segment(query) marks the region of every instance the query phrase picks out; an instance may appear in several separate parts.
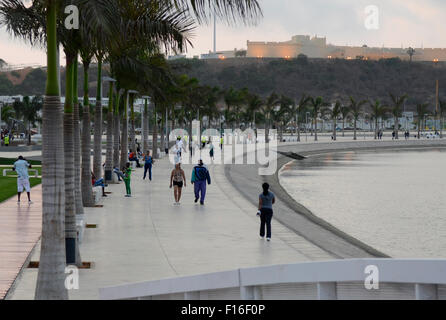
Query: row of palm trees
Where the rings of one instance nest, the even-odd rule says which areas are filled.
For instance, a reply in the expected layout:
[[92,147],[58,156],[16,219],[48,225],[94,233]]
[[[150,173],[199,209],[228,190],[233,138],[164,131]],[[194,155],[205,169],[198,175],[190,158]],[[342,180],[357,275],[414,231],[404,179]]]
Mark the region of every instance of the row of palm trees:
[[[201,127],[241,129],[248,126],[253,128],[260,124],[264,125],[267,141],[269,137],[269,128],[274,127],[279,129],[279,139],[282,140],[284,128],[293,125],[299,142],[302,124],[306,123],[309,114],[312,124],[312,133],[316,142],[318,138],[317,123],[319,119],[324,119],[333,123],[333,140],[337,139],[338,122],[342,122],[342,134],[344,137],[346,123],[353,122],[353,139],[357,140],[358,121],[367,119],[370,123],[370,127],[374,126],[374,138],[378,140],[378,132],[384,127],[384,120],[394,118],[395,138],[398,139],[399,119],[403,116],[404,106],[408,96],[389,94],[389,103],[385,104],[378,100],[360,100],[348,96],[348,103],[342,103],[339,99],[333,103],[327,101],[321,97],[312,97],[304,94],[298,101],[283,95],[273,93],[264,98],[249,92],[246,88],[238,90],[233,88],[223,90],[217,87],[210,87],[206,85],[200,85],[197,79],[188,77],[183,75],[174,80],[174,86],[167,91],[171,93],[168,99],[160,103],[154,99],[155,113],[159,113],[160,118],[154,130],[159,130],[167,120],[171,119],[178,125],[191,131],[192,121],[196,118],[202,123]],[[427,115],[433,115],[440,119],[440,131],[441,137],[446,113],[446,102],[440,101],[438,114],[430,111],[428,104],[417,104],[418,139],[420,136],[420,131]],[[163,132],[161,139],[167,145]],[[155,135],[153,141],[157,141]],[[203,123],[205,117],[207,122]]]
[[[107,62],[111,76],[117,82],[110,82],[109,101],[107,116],[107,135],[106,170],[110,170],[111,165],[127,162],[127,110],[130,103],[130,123],[134,124],[133,104],[136,93],[150,95],[157,105],[166,105],[170,94],[165,90],[173,80],[166,70],[165,60],[161,58],[161,51],[182,52],[191,42],[191,34],[197,23],[207,22],[213,14],[230,22],[254,23],[262,14],[257,0],[212,0],[206,1],[184,0],[108,0],[87,1],[83,0],[34,0],[30,6],[18,0],[0,0],[0,25],[4,25],[13,36],[24,39],[32,45],[45,48],[47,55],[47,80],[42,113],[42,150],[43,160],[42,177],[43,217],[40,260],[35,299],[68,299],[68,294],[65,285],[65,268],[67,264],[81,265],[81,261],[76,232],[76,215],[83,214],[83,206],[93,206],[91,186],[90,163],[91,142],[90,137],[90,108],[83,108],[81,131],[79,116],[79,105],[77,87],[77,65],[80,59],[84,72],[84,106],[88,106],[88,71],[92,62],[96,61],[98,65],[97,95],[94,116],[93,170],[97,177],[101,176],[102,140],[102,65]],[[65,101],[62,107],[60,98],[58,58],[59,46],[64,50],[66,62]],[[79,10],[79,29],[67,29],[64,25],[64,7],[75,4]],[[121,141],[120,152],[116,152],[116,145]]]

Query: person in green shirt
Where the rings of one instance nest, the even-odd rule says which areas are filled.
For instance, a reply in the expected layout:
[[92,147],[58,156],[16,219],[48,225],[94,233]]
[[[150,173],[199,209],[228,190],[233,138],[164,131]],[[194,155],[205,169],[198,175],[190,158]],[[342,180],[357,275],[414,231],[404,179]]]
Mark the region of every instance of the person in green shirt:
[[126,189],[126,193],[125,197],[131,197],[131,189],[130,185],[131,181],[131,176],[132,168],[130,167],[130,163],[127,163],[125,168],[123,170],[124,175],[123,179],[125,184]]
[[6,134],[4,138],[4,144],[5,146],[9,146],[9,143],[10,139],[8,134]]

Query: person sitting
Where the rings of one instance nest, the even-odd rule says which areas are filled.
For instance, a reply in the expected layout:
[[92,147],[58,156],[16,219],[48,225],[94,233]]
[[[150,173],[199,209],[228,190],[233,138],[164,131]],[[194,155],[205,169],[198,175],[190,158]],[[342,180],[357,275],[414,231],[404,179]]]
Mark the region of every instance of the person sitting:
[[139,160],[136,154],[131,150],[130,149],[129,160],[129,161],[133,161],[137,163],[137,167],[139,168],[141,167],[139,161]]
[[105,193],[105,189],[106,185],[105,185],[103,177],[97,180],[93,172],[91,172],[92,182],[92,186],[94,187],[101,186],[102,188],[102,195],[103,197],[107,197]]

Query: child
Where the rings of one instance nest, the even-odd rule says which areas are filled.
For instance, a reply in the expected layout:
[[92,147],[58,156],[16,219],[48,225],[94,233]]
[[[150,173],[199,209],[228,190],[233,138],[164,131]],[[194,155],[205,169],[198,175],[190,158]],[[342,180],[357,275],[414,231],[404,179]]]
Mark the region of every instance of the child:
[[125,197],[131,197],[131,190],[130,186],[131,180],[131,174],[132,170],[130,166],[130,163],[126,163],[126,167],[123,170],[124,176],[123,181],[124,179],[126,189],[126,193]]

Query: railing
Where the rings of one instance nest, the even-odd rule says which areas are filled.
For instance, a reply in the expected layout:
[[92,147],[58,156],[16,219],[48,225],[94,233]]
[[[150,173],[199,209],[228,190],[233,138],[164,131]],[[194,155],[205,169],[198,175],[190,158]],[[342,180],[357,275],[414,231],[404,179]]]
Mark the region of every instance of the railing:
[[423,259],[354,259],[317,262],[310,262],[239,269],[230,271],[175,278],[130,284],[99,289],[100,299],[111,300],[121,299],[140,300],[165,300],[169,299],[178,300],[233,300],[310,299],[328,300],[345,299],[408,299],[427,300],[446,299],[446,259],[441,260]]

